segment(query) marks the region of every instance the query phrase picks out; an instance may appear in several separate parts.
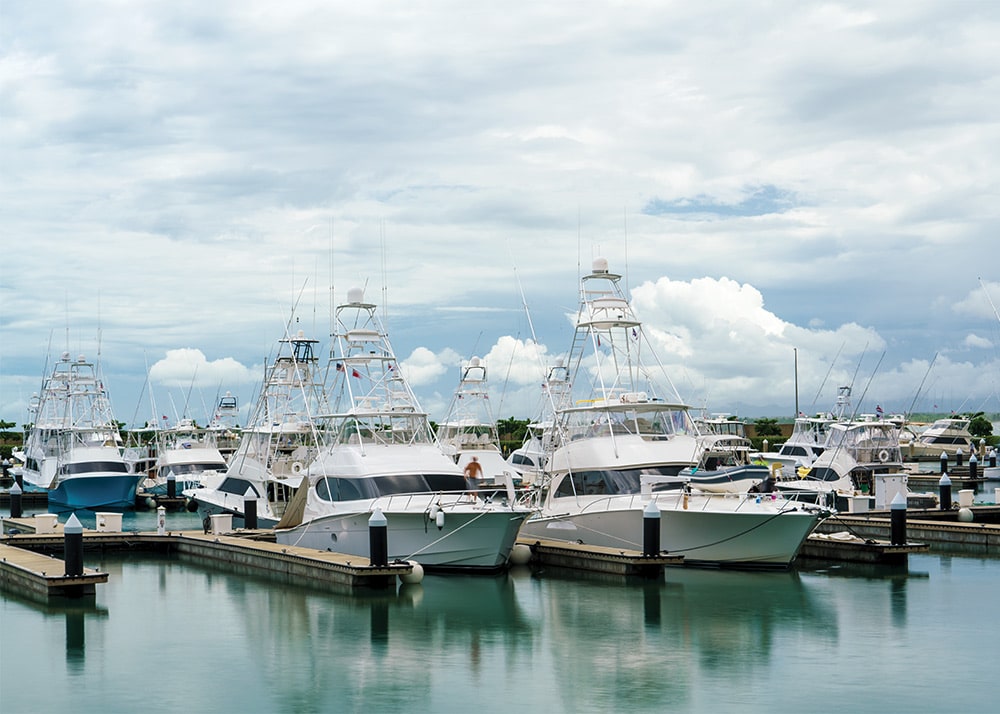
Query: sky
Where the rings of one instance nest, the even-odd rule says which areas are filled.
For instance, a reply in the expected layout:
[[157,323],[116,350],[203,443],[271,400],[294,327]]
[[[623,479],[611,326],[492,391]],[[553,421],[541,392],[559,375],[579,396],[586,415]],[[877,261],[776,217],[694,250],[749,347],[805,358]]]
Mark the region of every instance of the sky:
[[98,358],[119,420],[137,426],[156,413],[206,418],[219,394],[229,391],[249,410],[266,363],[289,324],[328,344],[331,305],[357,285],[382,307],[397,358],[425,410],[440,421],[459,381],[461,363],[475,355],[486,361],[496,418],[536,416],[544,367],[569,350],[580,275],[600,256],[619,274],[673,384],[692,408],[753,418],[828,411],[840,385],[851,384],[858,410],[900,412],[1000,411],[1000,255],[996,236],[1000,199],[1000,5],[989,2],[522,2],[152,1],[0,2],[0,419],[23,424],[43,374],[64,350]]

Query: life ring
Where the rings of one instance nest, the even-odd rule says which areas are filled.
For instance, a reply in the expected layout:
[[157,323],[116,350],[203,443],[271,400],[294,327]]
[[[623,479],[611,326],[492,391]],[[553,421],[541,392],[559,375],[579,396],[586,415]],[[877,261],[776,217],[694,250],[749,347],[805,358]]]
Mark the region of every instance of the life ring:
[[886,463],[889,459],[890,455],[887,449],[883,449],[879,451],[877,456],[879,461],[882,463]]
[[292,463],[291,468],[292,473],[297,474],[301,473],[304,465],[300,462],[296,461]]

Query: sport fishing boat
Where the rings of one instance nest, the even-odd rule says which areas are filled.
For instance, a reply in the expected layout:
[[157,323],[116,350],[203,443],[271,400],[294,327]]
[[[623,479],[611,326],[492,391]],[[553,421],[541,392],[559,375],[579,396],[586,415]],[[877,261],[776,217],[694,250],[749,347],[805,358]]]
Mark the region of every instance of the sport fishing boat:
[[800,415],[795,419],[791,436],[774,452],[761,452],[756,457],[768,464],[778,464],[782,466],[784,478],[793,477],[800,468],[808,469],[825,450],[831,424],[847,421],[852,418],[851,396],[852,388],[846,385],[839,388],[833,411],[810,416]]
[[158,431],[156,435],[155,471],[141,483],[141,491],[154,497],[169,495],[169,483],[173,481],[176,495],[180,495],[183,490],[201,487],[203,475],[207,472],[225,471],[227,463],[216,443],[218,432],[198,426],[191,418],[183,418],[169,428]]
[[323,387],[325,374],[315,350],[318,341],[307,337],[301,329],[296,334],[279,340],[277,354],[267,371],[260,395],[248,423],[241,433],[239,443],[225,468],[202,473],[202,486],[182,491],[189,500],[189,508],[199,512],[207,526],[211,515],[232,514],[234,528],[245,525],[245,501],[249,498],[255,502],[258,528],[269,528],[277,524],[288,501],[301,483],[303,471],[318,451],[319,439],[314,420],[317,414],[328,410]]
[[31,423],[25,442],[24,463],[20,471],[26,490],[47,491],[49,511],[59,512],[83,509],[127,510],[134,507],[137,484],[143,475],[130,472],[122,455],[122,439],[112,411],[110,400],[97,366],[81,356],[72,361],[68,352],[63,354],[43,384],[39,398],[33,405]]
[[468,491],[463,472],[453,459],[443,453],[425,414],[401,372],[375,304],[365,302],[362,288],[350,289],[346,302],[335,309],[329,396],[335,410],[320,417],[326,442],[303,472],[305,479],[275,530],[277,542],[368,557],[370,551],[369,520],[378,509],[386,518],[389,559],[413,560],[430,570],[496,571],[505,568],[519,530],[531,510],[516,504],[511,479],[504,495],[483,499]]
[[907,475],[903,469],[898,427],[893,422],[877,419],[858,419],[830,424],[825,450],[808,469],[804,468],[777,481],[776,490],[793,498],[824,503],[841,511],[855,511],[851,499],[862,499],[866,502],[874,501],[876,508],[888,508],[897,493],[908,496]]
[[660,382],[670,382],[620,286],[620,276],[609,272],[606,260],[598,258],[581,282],[581,298],[569,363],[574,402],[556,410],[552,451],[547,461],[547,483],[539,492],[540,510],[523,525],[521,536],[641,550],[644,510],[654,501],[661,514],[661,550],[685,556],[685,562],[746,567],[787,567],[825,512],[814,506],[805,506],[771,494],[715,494],[693,491],[682,470],[697,466],[701,447],[689,409],[673,388],[669,401]]

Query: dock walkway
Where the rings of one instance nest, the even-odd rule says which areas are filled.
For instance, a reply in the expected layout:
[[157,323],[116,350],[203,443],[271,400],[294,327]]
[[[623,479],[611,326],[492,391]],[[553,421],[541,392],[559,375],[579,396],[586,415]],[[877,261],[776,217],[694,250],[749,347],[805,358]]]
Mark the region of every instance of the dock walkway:
[[[281,578],[289,578],[299,583],[307,583],[327,589],[352,590],[359,587],[384,588],[394,585],[396,577],[409,575],[414,570],[410,562],[395,562],[382,566],[373,566],[368,558],[274,543],[272,534],[264,531],[246,531],[229,534],[206,534],[201,531],[139,532],[104,532],[85,529],[83,535],[83,551],[146,550],[177,553],[180,557],[202,563],[209,561],[220,567],[241,572]],[[56,533],[34,533],[32,519],[7,519],[3,521],[4,533],[0,538],[0,544],[13,558],[14,552],[38,564],[48,564],[43,568],[35,566],[37,571],[63,572],[64,561],[41,553],[63,553],[64,539],[61,524]],[[10,580],[10,584],[22,592],[26,585]],[[9,535],[11,527],[20,533]],[[8,585],[7,576],[0,584]],[[103,580],[93,582],[107,582],[106,573]]]

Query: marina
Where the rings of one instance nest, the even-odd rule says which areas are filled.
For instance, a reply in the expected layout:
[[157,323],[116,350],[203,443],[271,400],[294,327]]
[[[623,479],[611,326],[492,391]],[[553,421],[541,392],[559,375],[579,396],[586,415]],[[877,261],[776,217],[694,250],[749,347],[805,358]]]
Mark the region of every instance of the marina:
[[[496,576],[428,575],[418,584],[400,583],[391,589],[337,592],[292,576],[266,576],[166,552],[127,553],[97,550],[87,552],[86,565],[110,576],[91,599],[42,603],[1,591],[0,707],[6,714],[69,709],[84,713],[135,708],[151,712],[275,711],[306,712],[353,710],[464,711],[472,701],[478,711],[540,710],[571,712],[678,710],[700,712],[884,711],[984,710],[992,700],[989,645],[982,636],[984,620],[995,614],[991,603],[1000,581],[1000,563],[994,558],[927,552],[911,554],[907,568],[802,559],[789,571],[757,572],[668,566],[662,579],[636,580],[557,567],[518,566]],[[124,531],[150,529],[150,513],[125,514]],[[171,528],[197,530],[197,515],[179,511]],[[169,672],[173,681],[140,693],[136,685]],[[927,642],[935,642],[934,667],[918,665]],[[46,689],[40,692],[30,673],[46,670]]]

